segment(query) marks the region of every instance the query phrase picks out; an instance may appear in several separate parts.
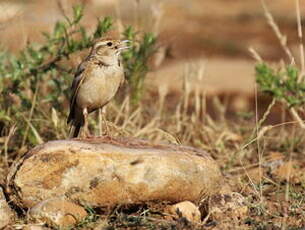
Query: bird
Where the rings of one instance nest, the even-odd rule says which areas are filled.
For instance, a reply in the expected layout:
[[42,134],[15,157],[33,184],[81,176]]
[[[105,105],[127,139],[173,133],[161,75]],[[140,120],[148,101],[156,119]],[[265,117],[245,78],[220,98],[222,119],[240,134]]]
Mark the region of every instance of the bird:
[[97,41],[92,47],[89,54],[79,65],[75,73],[74,79],[71,86],[72,94],[70,100],[70,112],[66,123],[71,125],[69,137],[72,138],[78,137],[81,127],[84,126],[85,135],[88,135],[88,114],[96,110],[104,107],[116,94],[120,86],[124,81],[124,70],[120,58],[121,51],[130,48],[127,46],[128,40],[120,40],[108,38],[104,38]]

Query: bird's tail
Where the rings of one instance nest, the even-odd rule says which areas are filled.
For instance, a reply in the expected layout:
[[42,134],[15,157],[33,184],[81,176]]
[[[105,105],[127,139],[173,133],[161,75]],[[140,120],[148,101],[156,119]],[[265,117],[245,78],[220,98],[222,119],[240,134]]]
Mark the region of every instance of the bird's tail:
[[81,128],[84,124],[84,117],[80,110],[74,110],[75,113],[71,115],[71,118],[69,115],[69,120],[67,121],[71,122],[71,126],[69,134],[69,138],[74,138],[78,137]]
[[69,136],[69,138],[74,138],[78,137],[80,130],[82,125],[79,123],[75,124],[73,124],[70,129]]

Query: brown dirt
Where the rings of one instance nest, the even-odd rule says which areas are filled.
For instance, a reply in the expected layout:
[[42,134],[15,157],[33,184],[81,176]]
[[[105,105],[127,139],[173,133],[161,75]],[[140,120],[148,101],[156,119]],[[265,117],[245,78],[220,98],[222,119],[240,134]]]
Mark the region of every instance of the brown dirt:
[[[101,1],[97,0],[82,0],[87,3],[84,23],[89,29],[93,28],[97,16],[116,15],[116,10],[113,3],[118,2],[123,23],[139,24],[151,29],[151,5],[162,3],[163,15],[160,25],[160,45],[165,47],[165,57],[160,66],[156,66],[150,75],[147,84],[152,96],[156,97],[160,92],[168,90],[166,101],[168,108],[174,111],[181,98],[183,75],[198,75],[198,69],[204,66],[201,80],[196,76],[189,80],[191,90],[198,88],[205,97],[207,109],[214,118],[218,118],[217,122],[209,124],[202,122],[198,123],[198,137],[183,143],[199,147],[208,151],[222,168],[225,175],[230,178],[230,183],[235,192],[239,192],[248,200],[249,213],[244,219],[236,220],[243,224],[232,228],[232,219],[236,218],[236,214],[221,215],[225,220],[226,224],[207,221],[206,229],[247,229],[240,226],[245,225],[258,229],[269,229],[268,226],[293,226],[304,227],[304,172],[304,132],[290,125],[277,127],[265,134],[260,143],[246,147],[247,139],[254,128],[255,101],[254,90],[254,63],[248,51],[249,46],[254,47],[266,60],[278,63],[282,59],[286,59],[277,39],[265,20],[260,1],[248,0],[214,0],[210,1],[196,0],[173,0],[169,1],[161,0],[141,1],[139,18],[137,22],[137,8],[134,0]],[[0,1],[0,10],[5,13],[0,18],[0,39],[2,46],[11,51],[17,52],[30,41],[38,42],[43,39],[40,31],[50,31],[56,20],[63,19],[55,1],[33,0],[26,3],[20,0],[10,0],[11,6],[1,4],[5,1]],[[294,53],[298,58],[298,43],[295,16],[295,1],[289,0],[266,1],[283,33],[288,36],[288,43]],[[267,121],[272,124],[284,122],[286,114],[278,104],[269,116]],[[235,118],[238,122],[232,124],[231,121],[221,120],[220,111],[215,102],[217,95],[227,108],[225,112]],[[260,118],[270,103],[270,98],[259,97],[258,102]],[[7,170],[5,164],[0,162],[0,183],[5,180],[4,175]],[[71,4],[77,0],[61,0],[68,15]],[[170,117],[167,123],[162,123],[161,128],[171,133],[169,127]],[[300,0],[302,17],[305,13],[305,0]],[[115,217],[119,227],[123,228],[120,214]],[[183,139],[183,130],[173,134]],[[259,154],[262,155],[263,164],[259,166]],[[257,182],[262,182],[262,195]],[[148,105],[155,106],[150,97]],[[194,113],[194,108],[190,108],[190,113]],[[274,155],[281,155],[275,159]],[[252,125],[247,126],[250,120]]]

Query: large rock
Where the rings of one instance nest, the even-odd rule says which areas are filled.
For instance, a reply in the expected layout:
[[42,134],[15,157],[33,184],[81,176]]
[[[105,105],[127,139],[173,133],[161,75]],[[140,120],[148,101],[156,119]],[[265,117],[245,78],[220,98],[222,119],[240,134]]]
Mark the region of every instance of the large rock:
[[222,182],[222,176],[215,162],[208,154],[197,149],[177,145],[153,144],[140,140],[104,138],[97,138],[84,140],[77,139],[71,140],[52,141],[38,146],[26,154],[11,170],[8,180],[8,190],[12,198],[19,206],[31,208],[45,199],[64,197],[68,200],[78,203],[95,207],[110,206],[118,204],[141,203],[148,201],[162,201],[179,202],[187,200],[195,202],[199,201],[205,197],[218,191]]
[[50,230],[52,229],[43,226],[43,224],[27,224],[29,225],[24,225],[22,229],[23,230]]

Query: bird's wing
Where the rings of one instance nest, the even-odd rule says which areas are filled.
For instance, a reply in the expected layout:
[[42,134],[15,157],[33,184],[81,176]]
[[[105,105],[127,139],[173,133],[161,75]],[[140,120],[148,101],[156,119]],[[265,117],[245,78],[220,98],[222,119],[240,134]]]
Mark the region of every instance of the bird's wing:
[[72,93],[70,101],[70,113],[67,122],[68,123],[72,120],[74,119],[74,112],[76,99],[78,92],[79,89],[83,82],[85,78],[86,74],[83,74],[88,64],[88,60],[86,59],[79,65],[75,74],[73,82],[71,87]]

